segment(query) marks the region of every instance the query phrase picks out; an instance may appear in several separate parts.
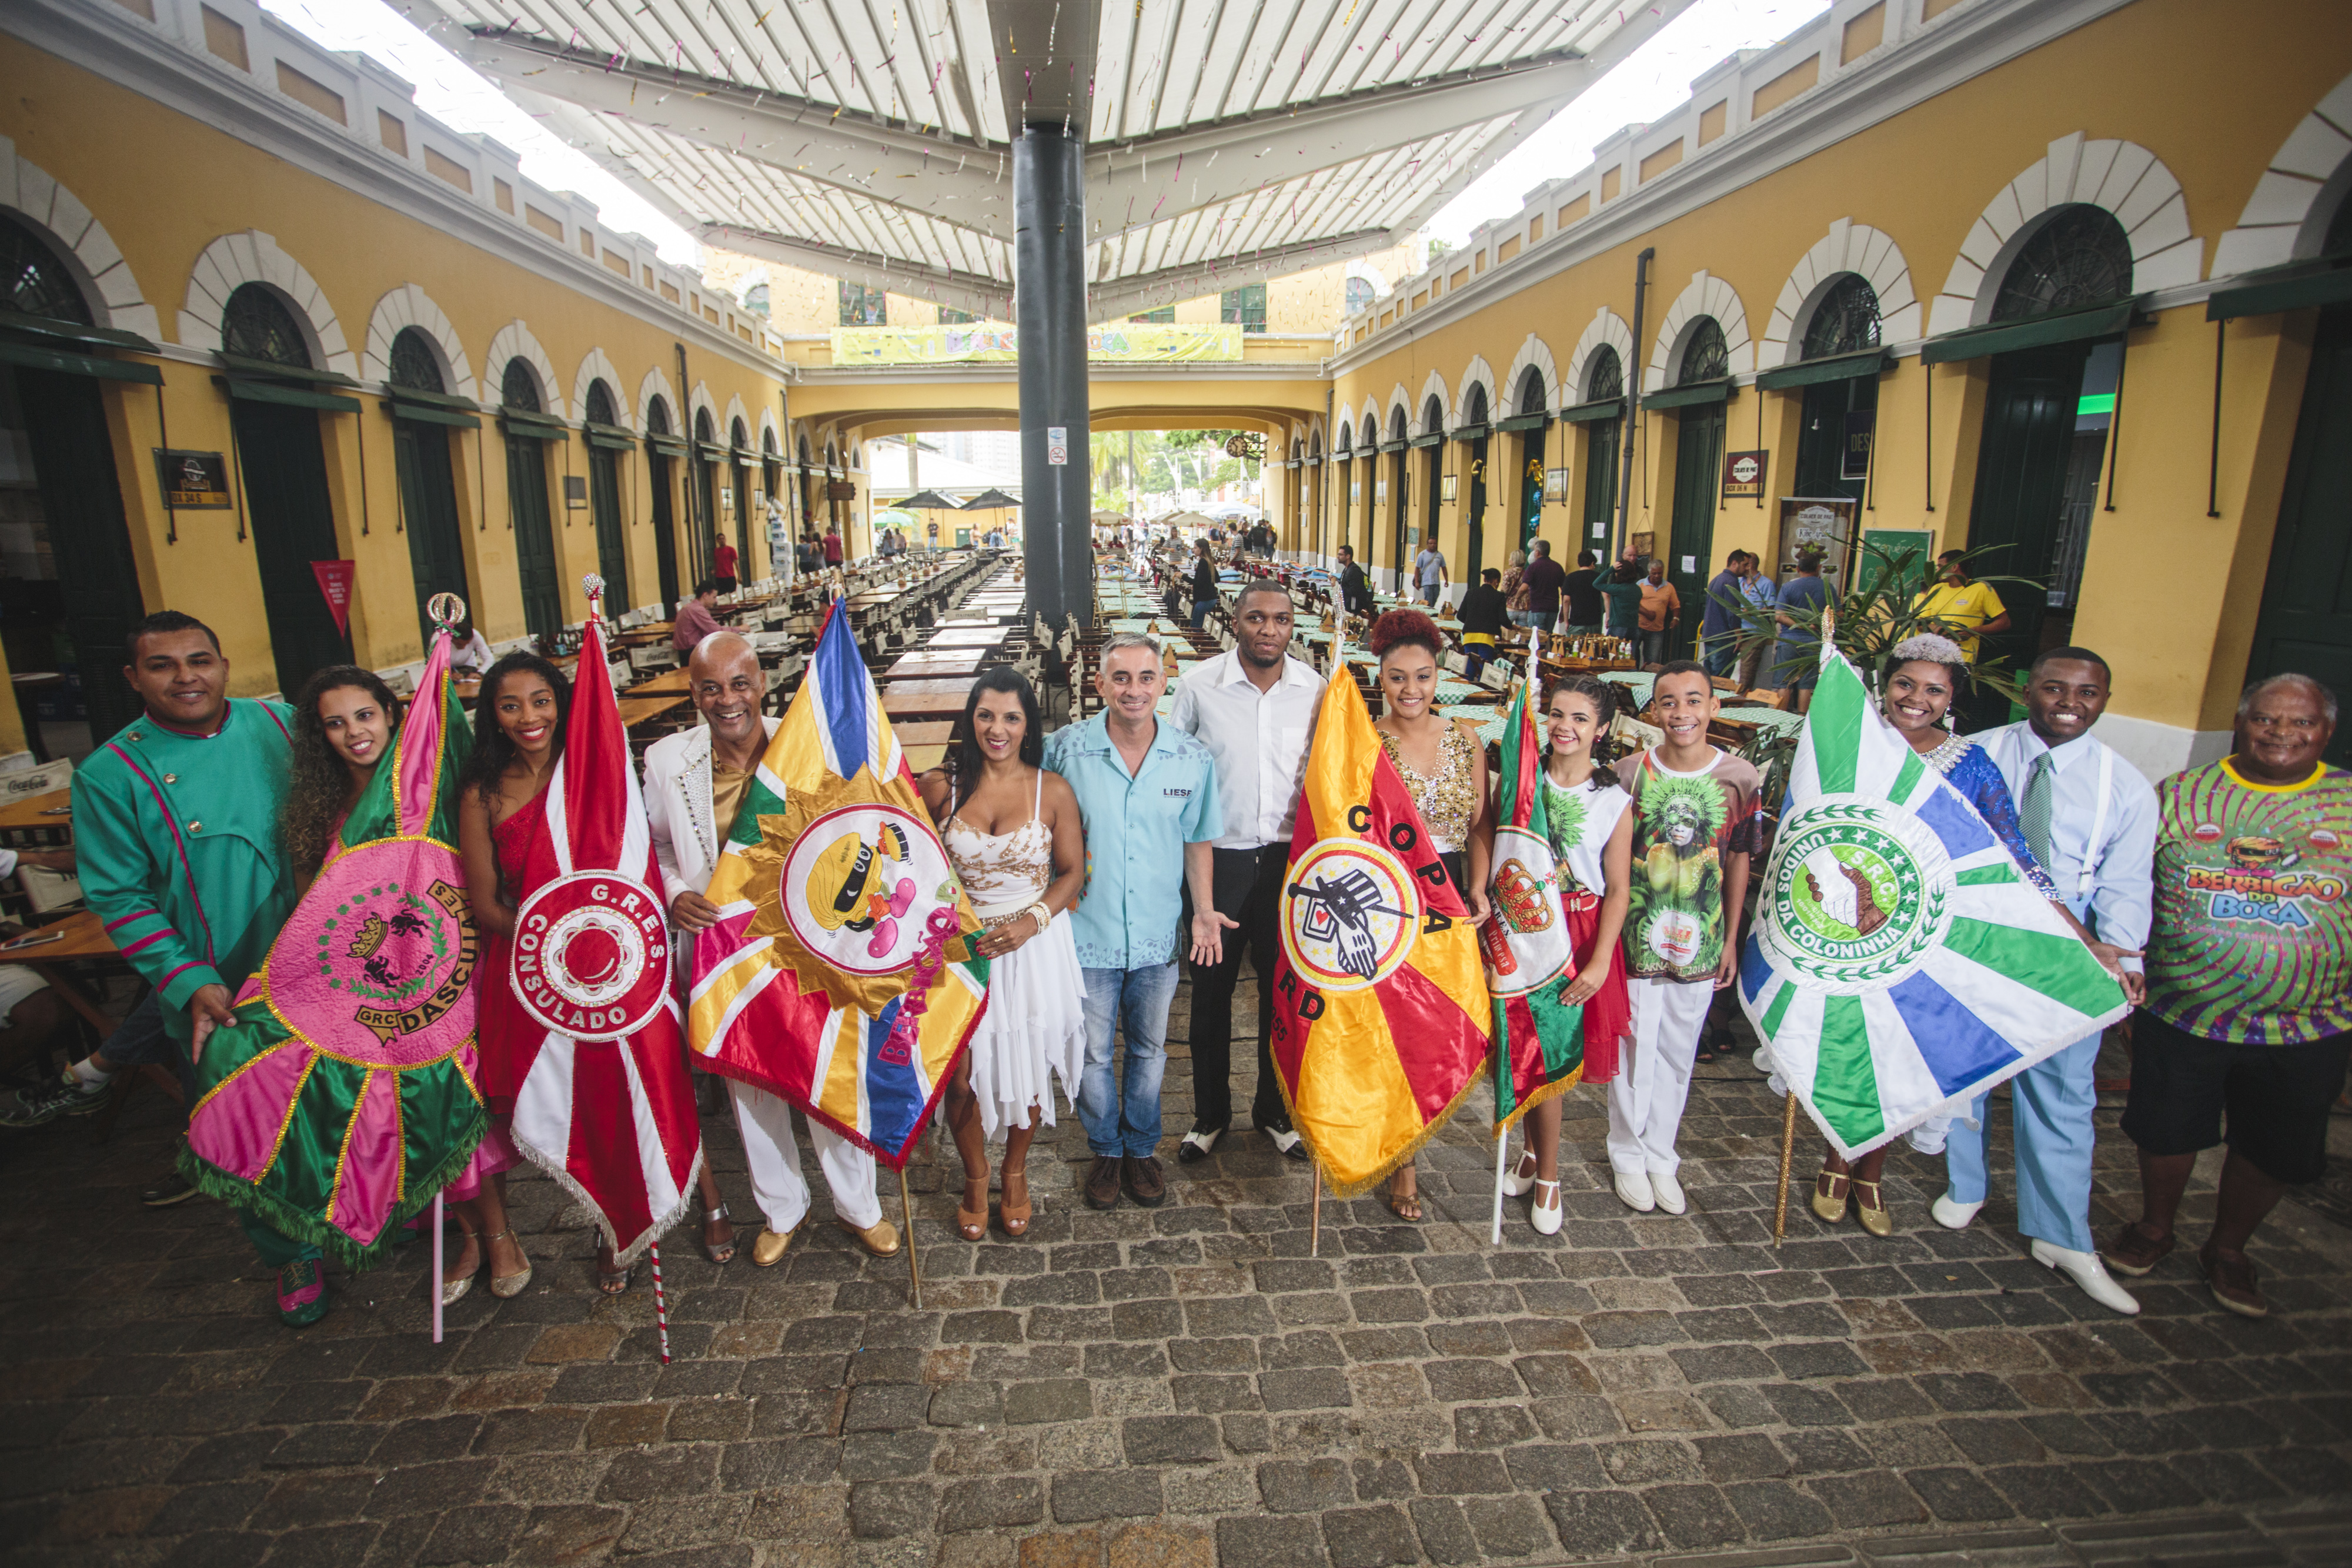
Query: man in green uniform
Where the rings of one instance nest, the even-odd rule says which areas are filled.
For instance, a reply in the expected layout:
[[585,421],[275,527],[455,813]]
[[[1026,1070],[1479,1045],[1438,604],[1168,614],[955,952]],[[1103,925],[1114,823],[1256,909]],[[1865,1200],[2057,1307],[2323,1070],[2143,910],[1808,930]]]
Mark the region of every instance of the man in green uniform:
[[[163,612],[147,617],[131,632],[125,676],[142,700],[143,715],[101,745],[74,778],[73,818],[80,879],[87,901],[124,957],[156,988],[167,1033],[176,1047],[195,1058],[213,1028],[228,1021],[234,991],[262,963],[299,895],[280,848],[278,819],[290,773],[292,709],[280,703],[226,698],[229,666],[211,629],[185,613]],[[278,1269],[279,1312],[297,1326],[317,1321],[326,1311],[318,1249],[288,1240],[247,1213],[243,1227],[266,1260]]]

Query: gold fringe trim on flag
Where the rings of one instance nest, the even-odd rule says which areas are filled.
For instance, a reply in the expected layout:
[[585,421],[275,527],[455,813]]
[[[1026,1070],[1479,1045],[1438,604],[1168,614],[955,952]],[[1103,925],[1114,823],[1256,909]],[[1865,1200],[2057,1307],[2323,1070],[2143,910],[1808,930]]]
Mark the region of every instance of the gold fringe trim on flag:
[[1506,1135],[1528,1113],[1580,1085],[1583,1081],[1583,1065],[1580,1061],[1573,1076],[1549,1083],[1533,1092],[1512,1113],[1496,1125],[1496,1135]]
[[[1491,1071],[1494,1047],[1491,1042],[1485,1068],[1469,1075],[1462,1089],[1399,1153],[1368,1176],[1345,1184],[1330,1179],[1330,1168],[1320,1161],[1319,1152],[1316,1155],[1317,1165],[1334,1198],[1343,1200],[1360,1196],[1391,1176],[1397,1170],[1414,1160],[1420,1151],[1447,1124],[1474,1090],[1483,1082],[1484,1071]],[[1277,1085],[1295,1128],[1306,1138],[1311,1152],[1315,1143],[1301,1124],[1291,1101],[1290,1088],[1276,1070]]]

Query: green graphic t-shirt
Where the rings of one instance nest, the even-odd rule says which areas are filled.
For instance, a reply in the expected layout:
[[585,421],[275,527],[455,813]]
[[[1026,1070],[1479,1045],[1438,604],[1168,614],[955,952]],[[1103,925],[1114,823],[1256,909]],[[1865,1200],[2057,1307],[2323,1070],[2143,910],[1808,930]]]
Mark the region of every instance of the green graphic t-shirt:
[[2352,1029],[2352,910],[2345,895],[2352,875],[2352,772],[2321,764],[2302,784],[2276,787],[2248,782],[2225,759],[2172,776],[2159,785],[2153,925],[2146,962],[2149,1010],[2186,1032],[2210,1040],[2255,1044],[2299,1044]]
[[1724,862],[1734,853],[1753,853],[1758,830],[1759,776],[1749,763],[1717,750],[1707,768],[1685,774],[1665,768],[1647,751],[1617,763],[1620,784],[1632,795],[1634,816],[1630,898],[1623,939],[1629,976],[1712,985],[1724,953]]

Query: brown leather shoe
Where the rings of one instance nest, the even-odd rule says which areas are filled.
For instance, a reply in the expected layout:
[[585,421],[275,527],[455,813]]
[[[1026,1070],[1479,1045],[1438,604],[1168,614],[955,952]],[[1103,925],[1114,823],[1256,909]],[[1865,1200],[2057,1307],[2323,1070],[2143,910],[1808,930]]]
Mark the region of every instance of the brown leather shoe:
[[1164,1204],[1167,1195],[1166,1179],[1160,1162],[1155,1155],[1125,1156],[1123,1174],[1128,1193],[1139,1207],[1157,1207]]
[[2243,1254],[2225,1258],[2210,1241],[2200,1250],[2199,1264],[2210,1291],[2219,1304],[2237,1315],[2258,1319],[2268,1316],[2268,1302],[2257,1288],[2257,1270]]
[[2175,1239],[2168,1234],[2159,1239],[2149,1236],[2137,1220],[2125,1225],[2100,1251],[2109,1270],[2134,1278],[2144,1276],[2174,1249]]
[[1088,1207],[1100,1211],[1116,1208],[1120,1197],[1121,1158],[1116,1155],[1097,1155],[1094,1159],[1084,1186],[1083,1197]]

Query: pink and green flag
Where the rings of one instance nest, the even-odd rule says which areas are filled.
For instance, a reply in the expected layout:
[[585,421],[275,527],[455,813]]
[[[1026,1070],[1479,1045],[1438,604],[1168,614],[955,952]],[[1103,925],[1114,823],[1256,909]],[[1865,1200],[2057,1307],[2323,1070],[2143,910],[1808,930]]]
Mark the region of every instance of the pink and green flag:
[[1573,943],[1562,904],[1560,873],[1554,853],[1540,775],[1541,754],[1538,720],[1528,710],[1529,685],[1522,682],[1514,698],[1501,745],[1494,850],[1490,861],[1488,897],[1493,917],[1481,928],[1482,950],[1494,1015],[1495,1124],[1498,1133],[1538,1105],[1575,1086],[1582,1078],[1585,1051],[1583,1006],[1565,1003],[1561,995],[1575,978]]

